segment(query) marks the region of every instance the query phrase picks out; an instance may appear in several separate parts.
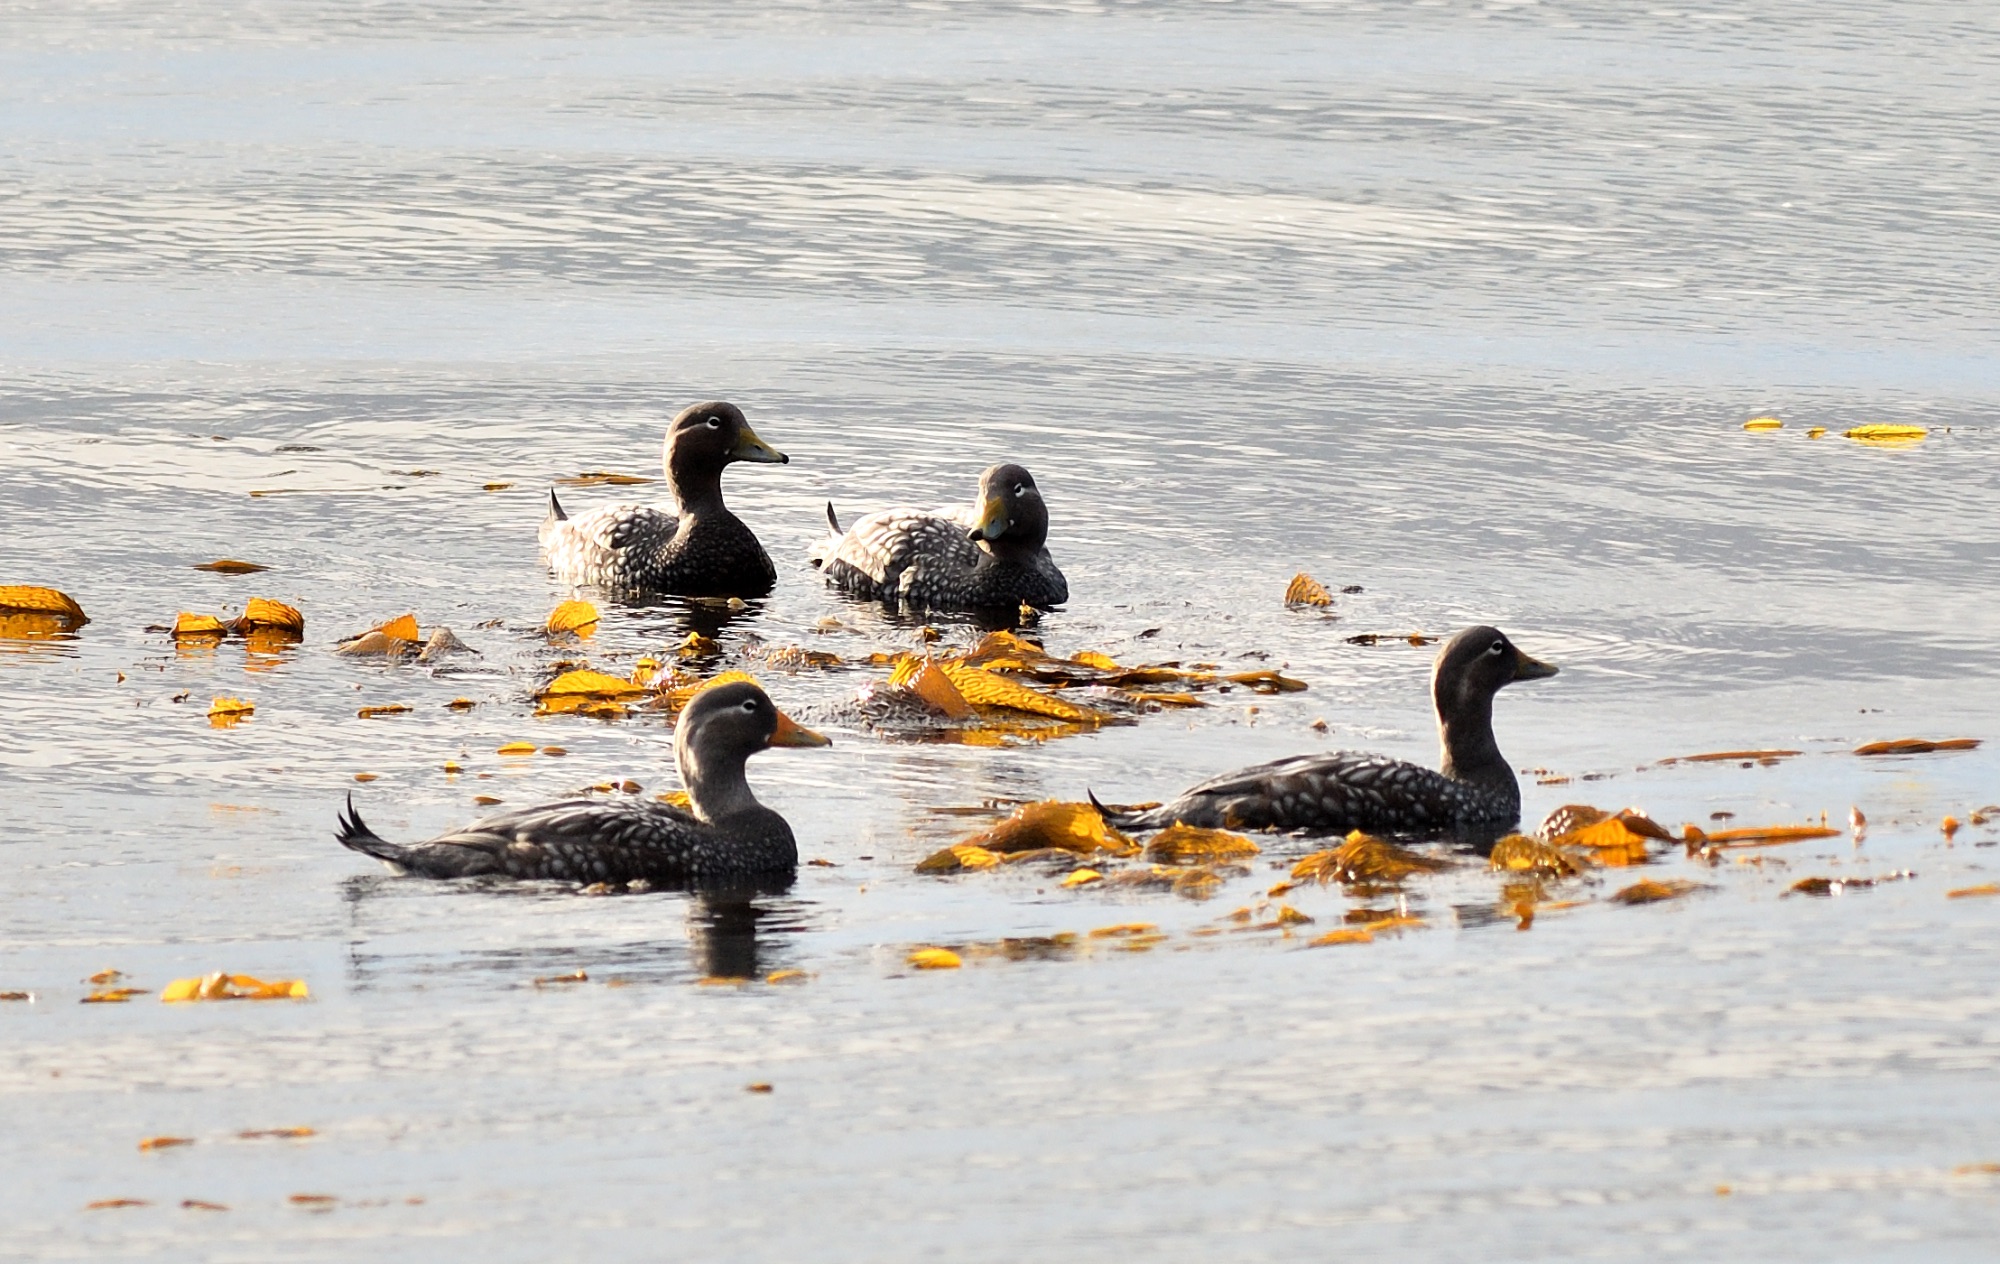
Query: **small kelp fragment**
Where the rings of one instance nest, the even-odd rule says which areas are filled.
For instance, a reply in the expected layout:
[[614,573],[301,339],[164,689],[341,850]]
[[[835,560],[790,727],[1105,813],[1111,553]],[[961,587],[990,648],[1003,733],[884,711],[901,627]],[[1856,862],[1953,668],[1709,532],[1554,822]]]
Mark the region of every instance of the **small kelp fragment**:
[[71,597],[57,589],[30,585],[0,585],[0,617],[31,616],[47,616],[61,624],[60,630],[71,630],[90,622],[82,609]]
[[143,1207],[152,1205],[150,1200],[120,1197],[97,1200],[86,1204],[86,1210],[113,1209],[131,1207]]
[[132,987],[117,987],[94,991],[80,999],[80,1003],[125,1003],[130,1001],[132,997],[143,994],[147,989]]
[[172,627],[171,634],[175,639],[218,640],[226,636],[228,630],[221,620],[213,616],[180,611]]
[[1255,692],[1268,694],[1303,691],[1309,686],[1304,682],[1269,669],[1228,674],[1222,678],[1228,682],[1245,686]]
[[2000,895],[2000,884],[1989,883],[1970,887],[1954,889],[1947,892],[1947,899],[1959,899],[1985,897]]
[[697,631],[690,631],[684,639],[675,648],[676,655],[685,660],[714,657],[720,653],[720,643],[714,638]]
[[1774,431],[1782,428],[1784,423],[1779,418],[1767,416],[1760,416],[1749,419],[1743,423],[1742,430],[1753,432]]
[[1610,898],[1615,902],[1627,905],[1639,905],[1665,901],[1679,898],[1697,890],[1705,889],[1702,884],[1682,879],[1660,880],[1647,879],[1627,886],[1614,893]]
[[544,631],[550,635],[569,634],[588,635],[600,621],[599,611],[592,603],[579,600],[566,600],[558,605],[547,618]]
[[1795,894],[1817,897],[1837,896],[1850,889],[1864,889],[1885,883],[1915,877],[1915,872],[1904,870],[1869,877],[1831,878],[1816,876],[1801,879],[1793,883],[1786,892],[1787,896]]
[[173,1136],[156,1136],[143,1139],[138,1144],[137,1148],[143,1152],[192,1145],[196,1142],[194,1138]]
[[220,728],[232,726],[254,713],[255,708],[252,702],[245,699],[229,697],[215,697],[207,714],[211,725]]
[[912,967],[923,970],[956,969],[962,967],[962,959],[959,954],[949,949],[936,947],[926,947],[912,950],[907,956],[906,961]]
[[340,655],[360,657],[400,657],[408,654],[417,648],[413,641],[401,639],[379,630],[372,630],[340,644],[333,652]]
[[434,629],[418,654],[417,661],[421,663],[435,662],[453,654],[468,653],[476,656],[480,653],[462,641],[449,627],[439,626]]
[[957,689],[964,700],[975,705],[1000,708],[1065,720],[1082,722],[1102,718],[1102,713],[1029,688],[992,671],[945,659],[937,666]]
[[649,477],[602,471],[586,471],[573,476],[562,477],[555,480],[558,485],[576,487],[607,486],[627,486],[648,484],[657,481]]
[[580,669],[562,673],[536,693],[537,700],[564,698],[601,698],[618,699],[642,696],[651,692],[648,688],[625,679],[594,670]]
[[1080,868],[1073,871],[1062,880],[1060,885],[1065,888],[1071,888],[1087,885],[1101,881],[1104,875],[1101,871],[1089,868]]
[[497,754],[512,756],[531,755],[537,753],[539,748],[536,743],[528,741],[515,741],[503,744],[495,749]]
[[1551,843],[1516,833],[1508,835],[1496,842],[1489,856],[1490,866],[1495,870],[1518,872],[1530,871],[1558,876],[1569,876],[1580,872],[1583,866],[1576,856]]
[[1845,437],[1864,442],[1890,444],[1908,444],[1924,439],[1930,432],[1924,427],[1912,425],[1877,423],[1850,428],[1842,432]]
[[842,665],[843,660],[836,654],[825,651],[812,650],[797,646],[781,646],[764,650],[764,662],[774,669],[790,672],[810,668],[829,668]]
[[1375,935],[1367,928],[1341,928],[1326,932],[1310,941],[1307,947],[1318,947],[1372,942]]
[[303,999],[309,996],[307,984],[302,980],[265,981],[249,976],[216,972],[206,976],[174,980],[163,989],[160,999],[164,1002],[231,1000]]
[[1324,586],[1306,573],[1302,572],[1294,576],[1287,587],[1284,597],[1285,605],[1295,607],[1327,607],[1333,604],[1332,596]]
[[1181,692],[1127,689],[1121,691],[1125,697],[1142,706],[1150,705],[1180,707],[1204,707],[1208,704],[1191,693]]
[[720,673],[713,677],[687,684],[677,685],[661,692],[658,701],[650,705],[657,707],[662,706],[677,714],[699,692],[725,684],[741,682],[755,684],[759,683],[754,676],[746,672],[732,670]]
[[1853,754],[1866,756],[1911,754],[1976,749],[1981,743],[1981,739],[1960,738],[1956,739],[1928,739],[1906,738],[1868,743],[1856,748]]
[[1357,830],[1337,847],[1307,855],[1294,865],[1289,875],[1295,880],[1312,880],[1324,885],[1330,882],[1394,882],[1416,873],[1440,872],[1454,867],[1450,861],[1428,856]]
[[904,691],[917,698],[930,708],[949,719],[960,720],[972,717],[976,712],[949,677],[927,655],[906,657],[899,662],[889,677],[888,688]]
[[1620,814],[1578,828],[1547,841],[1558,847],[1586,849],[1591,862],[1610,867],[1622,867],[1646,863],[1650,855],[1649,844],[1667,838],[1666,832],[1648,818],[1634,814]]
[[1710,832],[1688,823],[1683,829],[1683,840],[1691,847],[1725,847],[1777,845],[1837,836],[1841,831],[1825,825],[1785,825],[1762,827],[1747,827]]
[[1158,925],[1151,923],[1121,923],[1093,929],[1087,933],[1090,939],[1112,939],[1150,936],[1158,933]]
[[358,708],[357,717],[363,719],[410,713],[413,708],[405,704],[383,704]]
[[380,632],[387,636],[403,641],[416,642],[422,638],[418,622],[413,613],[407,613],[386,621],[369,630]]
[[262,572],[268,570],[266,566],[245,561],[225,558],[203,564],[194,565],[193,569],[224,574],[237,575]]
[[1024,805],[991,828],[963,842],[994,852],[1009,853],[1055,848],[1081,854],[1107,852],[1122,856],[1136,854],[1138,846],[1122,833],[1108,826],[1093,805],[1086,803],[1046,800]]
[[998,852],[972,844],[957,844],[935,852],[916,866],[917,873],[947,873],[979,870],[993,868],[1001,863],[1002,855]]
[[260,632],[295,639],[303,638],[305,628],[305,617],[296,607],[267,598],[253,597],[246,604],[243,614],[228,624],[228,631],[245,635]]
[[805,970],[793,968],[774,970],[766,975],[764,981],[768,985],[793,984],[800,984],[809,981],[813,976]]
[[1238,859],[1259,854],[1262,849],[1245,835],[1228,831],[1193,827],[1178,821],[1153,837],[1144,849],[1148,859],[1168,864],[1180,865],[1216,860]]
[[1787,749],[1768,749],[1764,750],[1738,750],[1711,752],[1663,759],[1659,761],[1663,766],[1684,762],[1694,763],[1713,762],[1755,762],[1771,765],[1781,759],[1799,756],[1802,751]]

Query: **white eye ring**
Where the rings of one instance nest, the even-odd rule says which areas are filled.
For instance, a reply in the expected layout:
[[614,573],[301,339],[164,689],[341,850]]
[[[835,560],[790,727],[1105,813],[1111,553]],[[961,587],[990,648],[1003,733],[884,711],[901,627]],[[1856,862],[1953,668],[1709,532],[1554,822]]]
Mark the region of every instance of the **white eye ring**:
[[1489,647],[1489,654],[1498,655],[1504,653],[1507,644],[1501,640],[1495,640]]
[[1019,483],[1013,485],[1012,494],[1018,497],[1024,494],[1026,489],[1026,485]]
[[753,713],[758,710],[758,704],[756,698],[747,698],[741,705],[741,709],[747,712]]
[[716,416],[709,416],[705,422],[706,426],[711,429],[719,429],[722,423],[720,418]]

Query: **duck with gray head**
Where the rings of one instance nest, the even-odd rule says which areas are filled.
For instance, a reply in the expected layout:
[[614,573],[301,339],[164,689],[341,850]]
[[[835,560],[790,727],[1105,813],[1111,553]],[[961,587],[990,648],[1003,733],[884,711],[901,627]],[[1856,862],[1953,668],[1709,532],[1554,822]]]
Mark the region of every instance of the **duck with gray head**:
[[854,595],[919,608],[939,610],[1011,610],[1023,605],[1046,610],[1069,600],[1068,582],[1047,551],[1048,512],[1032,474],[1019,464],[999,464],[982,472],[976,505],[935,509],[891,508],[862,517],[843,533],[831,504],[826,507],[830,533],[812,548],[811,559],[833,586]]
[[396,871],[434,878],[486,876],[619,884],[642,880],[657,886],[728,883],[790,873],[798,864],[795,840],[786,818],[758,801],[747,783],[744,766],[751,755],[774,746],[825,746],[829,740],[791,721],[755,683],[734,682],[705,689],[688,701],[675,731],[675,759],[693,808],[690,812],[656,800],[632,798],[569,800],[498,813],[422,843],[398,844],[378,837],[364,823],[350,801],[339,821],[338,840],[345,846],[380,859]]
[[1481,625],[1458,633],[1441,648],[1434,665],[1432,690],[1444,756],[1440,771],[1377,754],[1344,751],[1297,756],[1231,772],[1196,785],[1172,801],[1142,812],[1106,813],[1106,820],[1125,829],[1159,829],[1179,821],[1199,827],[1337,833],[1358,829],[1393,833],[1508,827],[1519,818],[1521,800],[1515,774],[1497,747],[1491,724],[1494,694],[1509,683],[1555,676],[1557,668],[1520,652],[1499,630]]
[[684,409],[670,425],[662,447],[666,481],[678,508],[673,512],[636,505],[615,505],[569,518],[551,490],[549,511],[538,532],[543,557],[559,581],[573,585],[590,585],[613,594],[655,593],[720,597],[756,597],[768,594],[775,584],[776,570],[755,534],[725,506],[719,486],[723,469],[735,462],[787,464],[789,458],[760,439],[735,405],[713,400]]

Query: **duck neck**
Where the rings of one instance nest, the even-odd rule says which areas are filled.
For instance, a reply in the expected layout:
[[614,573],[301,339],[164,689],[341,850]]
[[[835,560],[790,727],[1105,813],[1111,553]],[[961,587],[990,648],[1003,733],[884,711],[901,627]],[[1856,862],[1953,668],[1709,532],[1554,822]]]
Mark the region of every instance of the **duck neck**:
[[706,516],[724,510],[720,487],[721,467],[692,459],[670,451],[665,462],[666,480],[682,515]]
[[712,824],[764,810],[748,786],[744,759],[721,757],[705,763],[699,754],[682,744],[677,751],[677,762],[683,784],[688,791],[695,814],[699,819]]
[[1451,708],[1439,707],[1439,724],[1442,752],[1441,770],[1446,777],[1459,781],[1519,792],[1513,773],[1497,746],[1492,729],[1492,697],[1459,698]]

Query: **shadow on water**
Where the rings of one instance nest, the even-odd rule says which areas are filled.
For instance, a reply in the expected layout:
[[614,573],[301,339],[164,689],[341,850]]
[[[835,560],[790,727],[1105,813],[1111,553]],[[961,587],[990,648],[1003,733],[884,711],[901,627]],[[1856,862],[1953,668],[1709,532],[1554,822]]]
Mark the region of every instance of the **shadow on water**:
[[[579,972],[597,981],[681,983],[700,978],[755,979],[772,971],[793,955],[772,937],[797,934],[810,928],[804,904],[784,897],[794,883],[792,875],[752,884],[602,896],[581,894],[574,885],[481,878],[442,882],[414,881],[383,874],[351,876],[339,885],[349,924],[348,979],[354,991],[373,991],[403,982],[444,978],[496,982],[509,987],[530,983],[566,982]],[[470,949],[451,943],[383,947],[435,929],[437,913],[419,913],[425,931],[414,931],[397,902],[447,894],[492,898],[563,908],[587,900],[594,913],[608,904],[625,916],[601,921],[593,917],[582,934],[611,932],[602,942],[544,942],[497,949]],[[686,937],[655,937],[676,904],[683,910]],[[616,922],[639,936],[618,940]]]

